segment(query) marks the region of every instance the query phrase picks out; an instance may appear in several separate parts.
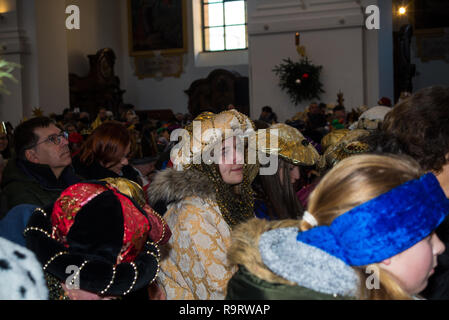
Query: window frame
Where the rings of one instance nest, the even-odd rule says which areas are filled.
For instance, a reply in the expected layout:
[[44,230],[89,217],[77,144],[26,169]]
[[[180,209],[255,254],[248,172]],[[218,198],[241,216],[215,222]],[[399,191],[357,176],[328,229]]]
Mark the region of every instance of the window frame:
[[[223,25],[219,26],[209,27],[211,26],[205,26],[205,7],[211,3],[205,3],[205,0],[200,0],[201,13],[201,17],[202,51],[204,53],[229,52],[241,51],[248,50],[249,43],[248,34],[248,0],[222,0],[223,6]],[[245,24],[226,24],[226,19],[225,8],[224,4],[227,2],[233,2],[236,1],[244,1],[245,17]],[[226,27],[230,26],[245,26],[245,37],[246,47],[244,48],[230,49],[226,49]],[[221,27],[223,28],[224,50],[206,50],[206,29],[216,28]]]

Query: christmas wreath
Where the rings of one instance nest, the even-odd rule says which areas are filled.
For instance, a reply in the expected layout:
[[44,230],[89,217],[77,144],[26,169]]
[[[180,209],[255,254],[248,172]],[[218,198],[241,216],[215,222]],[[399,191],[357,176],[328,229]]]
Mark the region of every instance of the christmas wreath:
[[319,95],[325,92],[322,88],[322,84],[319,79],[322,67],[311,64],[309,60],[305,57],[298,62],[293,62],[290,58],[284,59],[282,63],[274,68],[273,70],[280,78],[279,86],[289,94],[292,102],[297,105],[303,100],[320,99]]

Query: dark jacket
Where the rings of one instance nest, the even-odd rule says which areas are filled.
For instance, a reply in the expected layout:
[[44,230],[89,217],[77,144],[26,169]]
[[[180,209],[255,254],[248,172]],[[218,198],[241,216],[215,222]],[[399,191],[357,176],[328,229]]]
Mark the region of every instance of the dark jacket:
[[137,183],[140,183],[138,176],[138,172],[131,167],[133,166],[127,165],[122,168],[123,175],[121,176],[114,172],[104,167],[97,162],[93,162],[92,164],[88,165],[80,161],[79,157],[77,156],[73,158],[72,164],[75,170],[76,174],[82,177],[87,180],[98,180],[108,178],[117,178],[122,177],[133,181]]
[[[226,300],[334,300],[355,299],[353,292],[357,291],[358,279],[352,268],[336,261],[337,259],[325,253],[321,254],[315,250],[313,258],[310,254],[310,248],[304,247],[296,240],[298,229],[299,221],[293,220],[275,221],[271,222],[260,219],[253,219],[236,227],[233,232],[233,238],[231,247],[228,251],[228,258],[231,264],[239,265],[239,269],[228,282]],[[261,236],[273,231],[282,233],[274,243],[285,243],[285,248],[280,248],[267,246],[267,241],[261,240]],[[262,251],[267,249],[274,253],[272,261],[264,257]],[[294,265],[289,265],[289,259],[294,261]],[[351,294],[342,294],[343,291]],[[274,262],[274,265],[266,265]]]
[[268,282],[258,277],[251,273],[243,266],[239,266],[239,269],[229,281],[228,286],[226,300],[333,300],[343,300],[346,299],[338,296],[337,297],[312,290],[302,286]]
[[76,176],[71,166],[66,167],[59,178],[56,177],[51,169],[48,165],[35,164],[27,161],[16,159],[10,159],[4,170],[2,182],[2,201],[6,201],[7,211],[20,204],[33,204],[42,207],[52,203],[57,199],[62,191],[71,185],[80,182],[81,178]]

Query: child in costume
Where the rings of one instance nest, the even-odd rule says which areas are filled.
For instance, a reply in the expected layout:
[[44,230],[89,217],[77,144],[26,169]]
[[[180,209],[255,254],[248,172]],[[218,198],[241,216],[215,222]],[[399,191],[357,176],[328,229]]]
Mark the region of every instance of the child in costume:
[[[270,220],[293,218],[292,219],[301,218],[304,210],[296,194],[297,187],[302,180],[306,180],[307,173],[305,168],[312,167],[318,163],[320,159],[319,153],[307,139],[297,129],[286,124],[279,123],[271,126],[267,129],[259,130],[256,135],[250,138],[249,146],[260,152],[263,157],[268,159],[269,156],[273,156],[268,163],[262,165],[267,169],[271,166],[277,161],[277,170],[274,172],[262,172],[256,179],[257,183],[255,188],[258,192],[258,197],[255,204],[256,216]],[[275,138],[277,146],[273,148],[269,146],[274,142]]]
[[[254,125],[248,117],[235,110],[228,110],[217,114],[207,112],[200,114],[191,125],[186,127],[186,135],[178,145],[172,149],[173,168],[168,168],[157,173],[148,190],[149,203],[153,206],[160,201],[167,203],[167,212],[163,215],[173,233],[167,247],[168,255],[161,263],[161,272],[159,281],[165,290],[168,300],[224,300],[227,283],[237,269],[228,265],[227,251],[231,243],[231,229],[240,223],[254,217],[254,199],[251,184],[258,170],[257,164],[245,163],[244,156],[237,147],[245,136],[254,133]],[[216,161],[205,156],[213,154]],[[200,131],[195,129],[197,125],[201,125]]]
[[449,211],[449,202],[434,175],[430,173],[424,175],[416,162],[408,158],[377,155],[357,155],[340,161],[322,180],[312,194],[304,219],[300,222],[289,220],[278,222],[251,221],[237,228],[233,235],[234,242],[229,252],[230,261],[241,267],[228,284],[227,299],[414,299],[426,287],[427,281],[437,264],[437,257],[446,249],[434,231],[444,219]]

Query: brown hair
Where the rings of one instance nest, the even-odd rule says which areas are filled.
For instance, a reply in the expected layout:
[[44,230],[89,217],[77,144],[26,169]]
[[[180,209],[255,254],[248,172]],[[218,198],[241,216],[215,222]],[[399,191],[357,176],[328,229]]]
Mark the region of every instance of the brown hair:
[[[423,173],[418,163],[409,157],[378,155],[356,155],[343,160],[325,175],[311,195],[308,205],[308,210],[316,219],[319,225],[330,225],[334,219],[351,209],[380,195],[410,180],[419,178]],[[354,267],[361,277],[360,299],[410,299],[409,294],[404,291],[392,275],[375,264],[373,265],[379,272],[380,289],[368,289],[365,285],[369,276],[365,271],[370,266]],[[304,231],[312,228],[308,223],[303,221],[300,228]]]
[[35,129],[40,128],[46,128],[55,123],[49,118],[47,117],[36,117],[22,123],[18,125],[14,131],[14,135],[13,140],[14,144],[14,148],[19,159],[26,160],[25,151],[31,148],[38,143],[39,137],[35,133]]
[[96,128],[83,145],[80,152],[80,161],[88,165],[89,165],[96,161],[103,165],[111,164],[110,167],[120,162],[128,145],[130,144],[131,138],[129,133],[125,126],[118,122],[114,121],[109,121]]
[[386,133],[391,135],[398,140],[403,148],[403,152],[411,156],[418,161],[424,170],[438,173],[448,161],[446,156],[449,152],[449,126],[447,125],[449,121],[449,87],[435,86],[420,90],[412,96],[397,105],[386,115],[381,129]]
[[259,177],[263,191],[264,197],[267,203],[268,215],[273,219],[297,219],[302,217],[304,210],[296,194],[294,187],[290,179],[290,170],[296,166],[279,157],[279,166],[277,172],[273,175],[259,175]]

